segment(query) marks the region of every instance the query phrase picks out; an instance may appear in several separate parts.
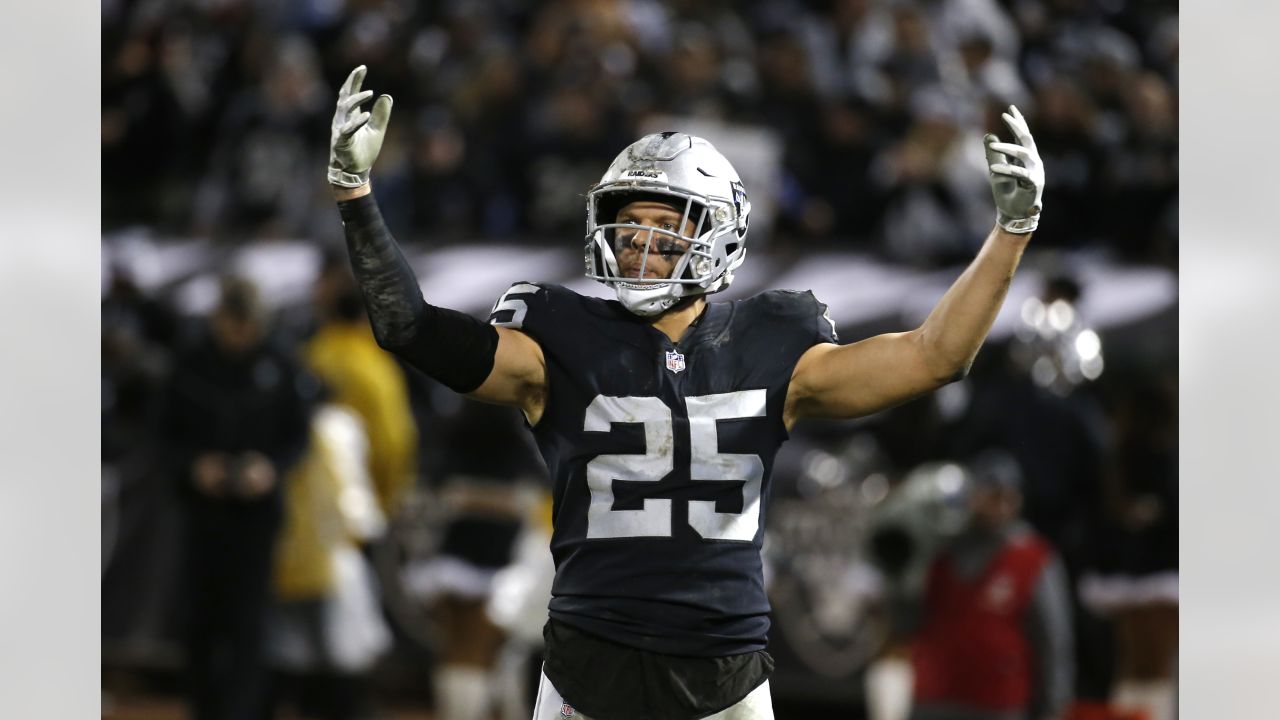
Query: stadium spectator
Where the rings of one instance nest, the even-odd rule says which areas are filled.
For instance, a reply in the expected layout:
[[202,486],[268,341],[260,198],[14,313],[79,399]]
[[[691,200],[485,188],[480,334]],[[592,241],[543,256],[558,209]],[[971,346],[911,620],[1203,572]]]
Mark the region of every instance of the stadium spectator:
[[303,345],[302,356],[307,367],[332,393],[331,402],[347,407],[357,414],[368,438],[367,471],[372,481],[380,512],[388,518],[393,517],[416,478],[418,429],[410,407],[404,372],[394,359],[378,347],[371,331],[361,298],[344,257],[328,256],[314,289],[316,310],[321,322],[317,332]]
[[973,463],[972,516],[967,528],[934,561],[927,578],[920,630],[910,645],[915,687],[912,720],[1037,720],[1060,717],[1073,693],[1073,667],[1070,594],[1064,570],[1051,546],[1019,519],[1021,475],[1015,460],[1003,451],[987,451]]
[[1141,711],[1151,720],[1172,720],[1176,715],[1176,673],[1178,634],[1178,515],[1176,378],[1166,376],[1133,383],[1124,389],[1110,416],[1115,427],[1117,463],[1102,509],[1090,533],[1094,549],[1080,583],[1080,594],[1087,609],[1112,621],[1114,629],[1115,674],[1108,699],[1117,710]]
[[290,357],[267,341],[269,326],[253,284],[235,277],[223,278],[221,299],[209,319],[208,330],[194,345],[178,355],[166,391],[158,431],[170,453],[173,472],[182,489],[187,526],[186,549],[188,634],[186,647],[191,711],[196,720],[252,720],[266,713],[268,685],[265,638],[273,549],[281,518],[281,479],[302,453],[306,442],[310,402],[315,386]]
[[104,463],[115,463],[136,455],[153,429],[150,425],[159,382],[169,361],[166,349],[173,341],[177,324],[171,308],[141,291],[125,269],[115,267],[114,276],[102,302],[102,335],[103,431],[102,454]]
[[217,145],[212,151],[209,173],[200,184],[193,208],[195,227],[203,233],[247,232],[250,237],[288,237],[306,233],[315,214],[315,188],[295,180],[306,172],[309,148],[323,137],[323,124],[316,113],[323,108],[319,58],[315,47],[302,36],[287,36],[262,51],[268,55],[261,80],[237,92],[221,120]]
[[[529,511],[530,490],[546,482],[530,482],[544,474],[516,414],[499,406],[467,403],[442,422],[435,439],[449,450],[436,470],[441,478],[440,504],[445,518],[440,545],[436,555],[406,569],[406,582],[416,598],[428,607],[440,634],[439,659],[432,673],[436,716],[442,720],[482,720],[510,701],[503,697],[503,684],[512,684],[513,678],[500,676],[499,660],[507,634],[486,613],[498,574],[515,560],[516,543]],[[527,717],[532,708],[524,706],[518,714]],[[505,448],[504,452],[493,452],[494,446]]]
[[335,720],[363,720],[376,717],[368,682],[368,672],[391,645],[391,635],[384,619],[374,574],[360,548],[382,536],[387,525],[369,477],[369,441],[359,415],[347,406],[327,401],[313,415],[308,451],[287,476],[285,491],[285,515],[275,561],[275,593],[278,601],[271,625],[272,661],[280,673],[276,706],[292,701],[303,716]]
[[373,706],[366,673],[390,644],[389,631],[383,620],[376,579],[362,548],[378,543],[416,478],[417,427],[411,411],[404,375],[399,365],[376,345],[348,268],[326,256],[313,290],[314,310],[321,324],[301,350],[306,367],[323,383],[330,396],[313,417],[309,452],[291,475],[286,490],[286,515],[276,563],[276,592],[280,602],[273,629],[276,661],[286,673],[299,710],[311,716],[348,720],[372,716]]
[[927,264],[952,261],[971,255],[981,243],[988,223],[984,179],[980,170],[985,161],[980,147],[974,149],[965,129],[974,122],[963,103],[940,86],[934,85],[915,90],[909,102],[910,123],[907,134],[897,143],[884,150],[873,162],[872,173],[886,204],[883,233],[888,253],[901,260]]

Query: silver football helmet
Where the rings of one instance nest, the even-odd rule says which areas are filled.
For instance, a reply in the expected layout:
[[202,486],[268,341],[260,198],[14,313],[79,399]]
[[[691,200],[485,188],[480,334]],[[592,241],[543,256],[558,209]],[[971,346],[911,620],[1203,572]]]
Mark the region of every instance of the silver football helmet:
[[[741,179],[728,160],[705,139],[678,132],[665,132],[646,135],[620,153],[587,197],[586,276],[614,287],[620,302],[632,313],[643,316],[659,315],[685,297],[716,292],[728,287],[743,260],[750,207]],[[655,245],[672,246],[675,239],[687,247],[675,263],[669,278],[623,277],[618,265],[616,244],[623,237],[633,238],[636,232],[648,235],[640,267],[644,268]],[[658,200],[683,213],[682,231],[691,220],[695,228],[693,234],[616,221],[619,210],[635,200]],[[633,233],[617,233],[621,229],[631,229]]]

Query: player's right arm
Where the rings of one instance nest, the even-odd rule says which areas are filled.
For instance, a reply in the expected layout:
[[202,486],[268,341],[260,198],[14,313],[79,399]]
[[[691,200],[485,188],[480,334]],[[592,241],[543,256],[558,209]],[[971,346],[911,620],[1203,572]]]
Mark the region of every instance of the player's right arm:
[[517,330],[489,325],[458,311],[433,306],[425,301],[418,281],[383,220],[369,185],[371,168],[380,149],[392,106],[391,96],[380,96],[369,113],[361,111],[359,106],[373,95],[372,91],[359,91],[366,69],[360,65],[349,76],[341,87],[332,126],[328,177],[342,217],[353,273],[360,287],[378,344],[452,389],[484,401],[521,407],[532,424],[537,422],[542,410],[546,381],[545,360],[540,346],[529,336]]

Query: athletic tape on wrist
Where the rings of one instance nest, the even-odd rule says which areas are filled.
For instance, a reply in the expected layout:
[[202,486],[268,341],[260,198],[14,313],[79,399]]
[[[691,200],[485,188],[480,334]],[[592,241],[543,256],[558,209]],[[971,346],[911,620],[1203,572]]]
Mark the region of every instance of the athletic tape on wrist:
[[997,215],[997,223],[1008,232],[1018,234],[1023,234],[1030,233],[1036,230],[1038,226],[1039,215],[1038,213],[1027,218],[1016,219],[1007,217],[998,212]]
[[369,172],[358,174],[349,173],[334,167],[329,167],[327,175],[330,184],[351,188],[359,187],[365,184],[369,181]]

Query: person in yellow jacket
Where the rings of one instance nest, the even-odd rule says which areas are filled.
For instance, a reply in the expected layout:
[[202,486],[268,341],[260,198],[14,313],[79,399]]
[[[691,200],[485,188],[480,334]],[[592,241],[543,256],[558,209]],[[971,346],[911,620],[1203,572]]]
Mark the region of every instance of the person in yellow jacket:
[[391,519],[413,483],[416,471],[418,430],[410,408],[404,372],[391,355],[378,347],[368,323],[359,294],[345,262],[339,257],[336,262],[326,259],[315,289],[317,313],[322,320],[318,331],[305,345],[302,355],[307,366],[333,393],[331,400],[354,410],[363,421],[369,441],[369,470],[377,498],[385,515]]
[[330,402],[319,406],[312,417],[308,449],[286,478],[284,496],[284,521],[275,552],[275,592],[277,603],[271,632],[273,661],[280,674],[276,701],[295,705],[303,717],[327,720],[359,720],[375,716],[366,680],[367,673],[391,646],[391,633],[383,618],[376,578],[360,548],[386,533],[386,522],[369,480],[367,434],[359,416],[347,406]]
[[376,345],[346,263],[325,262],[315,287],[315,305],[320,327],[299,353],[307,367],[324,385],[329,397],[313,416],[308,450],[284,485],[285,518],[276,549],[275,592],[278,603],[273,633],[275,662],[282,675],[280,698],[296,700],[297,710],[307,717],[362,719],[373,710],[364,676],[390,644],[389,630],[383,621],[376,576],[361,548],[378,541],[413,485],[416,474],[418,430],[410,409],[405,375],[395,360]]

